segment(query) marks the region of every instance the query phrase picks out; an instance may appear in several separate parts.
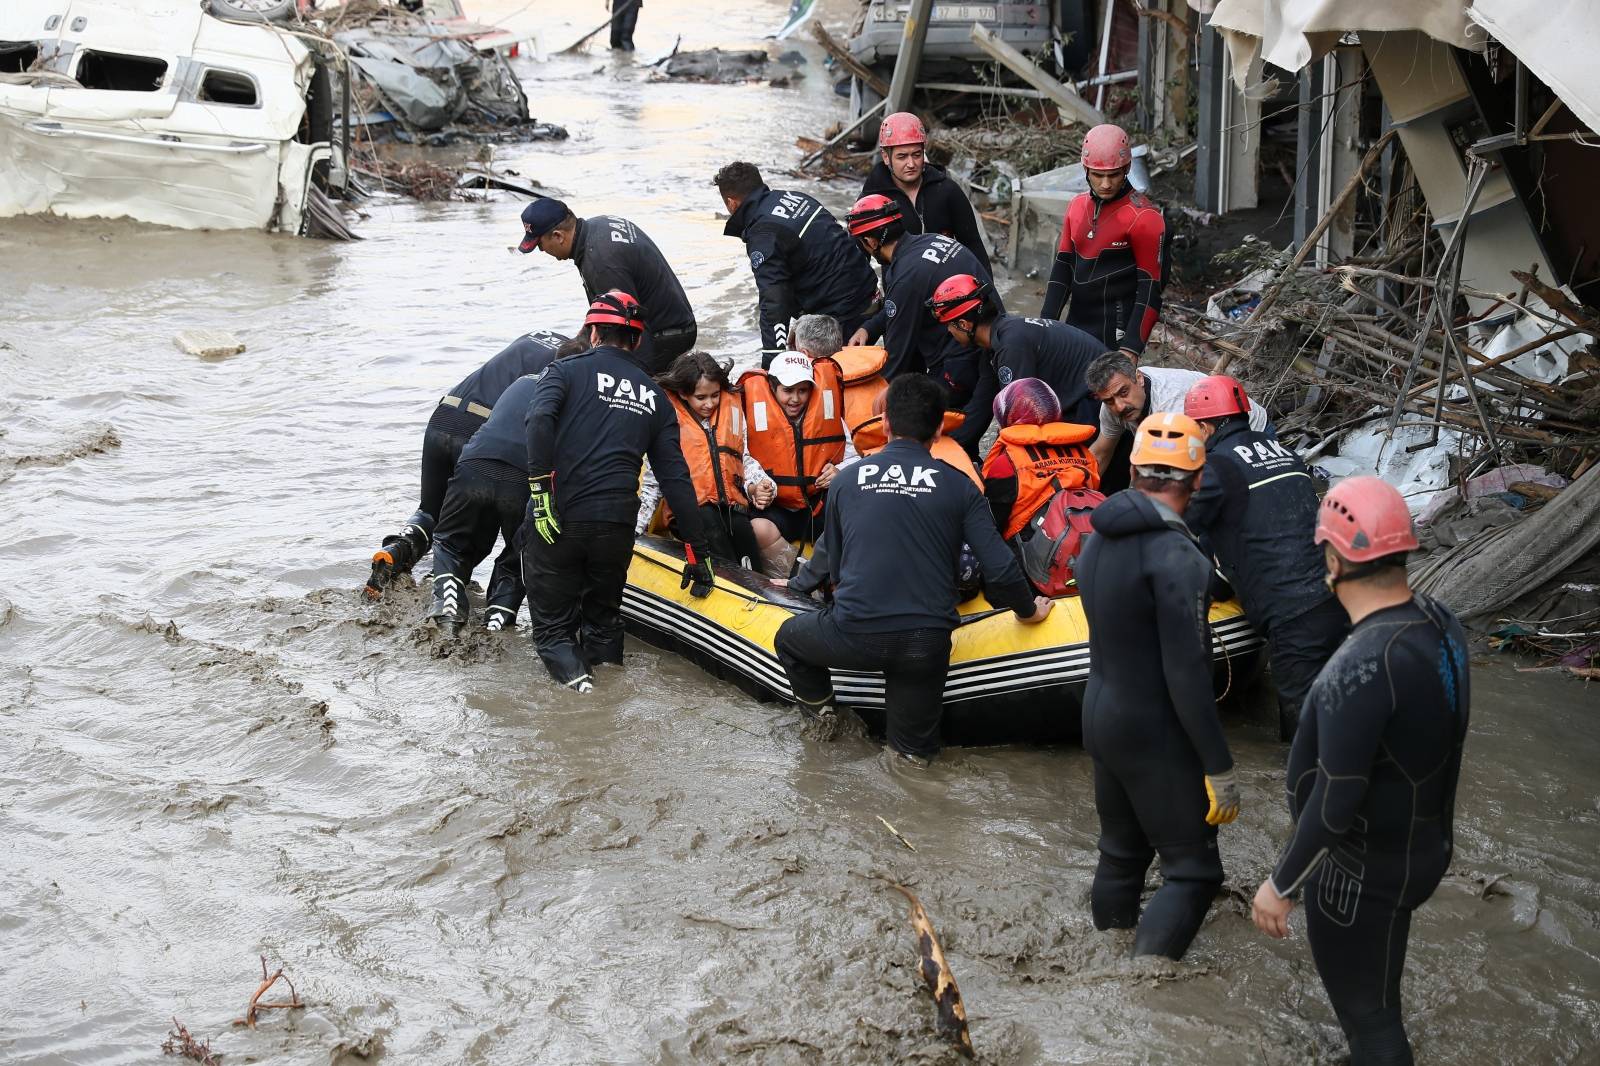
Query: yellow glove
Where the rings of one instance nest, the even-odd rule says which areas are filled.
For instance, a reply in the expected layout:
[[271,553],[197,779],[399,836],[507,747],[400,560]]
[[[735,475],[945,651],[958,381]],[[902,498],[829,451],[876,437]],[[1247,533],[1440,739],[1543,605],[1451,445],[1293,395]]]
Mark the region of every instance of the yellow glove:
[[1209,802],[1209,807],[1206,817],[1207,824],[1214,826],[1233,822],[1238,816],[1240,805],[1240,795],[1235,773],[1231,770],[1223,774],[1204,776],[1204,782]]

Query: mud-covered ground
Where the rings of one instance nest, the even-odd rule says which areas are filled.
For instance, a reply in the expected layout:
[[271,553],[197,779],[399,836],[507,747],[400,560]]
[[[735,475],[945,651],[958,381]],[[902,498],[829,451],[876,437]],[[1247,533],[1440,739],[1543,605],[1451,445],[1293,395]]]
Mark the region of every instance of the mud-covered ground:
[[[1252,726],[1230,727],[1246,788],[1246,812],[1221,835],[1229,888],[1183,964],[1127,960],[1127,938],[1093,931],[1085,902],[1096,830],[1086,757],[1079,750],[952,750],[927,773],[892,768],[863,735],[810,736],[786,707],[758,704],[672,657],[638,645],[587,699],[551,686],[520,635],[442,641],[420,625],[422,590],[405,587],[374,606],[357,595],[374,541],[411,511],[422,422],[441,391],[522,330],[571,327],[582,293],[570,265],[515,254],[517,203],[428,205],[375,203],[357,245],[42,220],[0,222],[0,779],[0,1060],[17,1063],[153,1063],[174,1014],[234,1063],[873,1063],[954,1061],[920,985],[900,882],[922,897],[962,986],[980,1059],[996,1063],[1338,1062],[1343,1046],[1300,937],[1269,944],[1248,923],[1247,903],[1285,833],[1280,746]],[[1406,999],[1421,1062],[1592,1062],[1600,1039],[1595,699],[1586,688],[1498,660],[1479,663],[1455,872],[1415,922]],[[566,192],[581,213],[622,212],[644,225],[680,268],[713,351],[745,357],[754,350],[753,290],[739,245],[722,235],[709,175],[737,155],[779,172],[838,107],[814,52],[798,88],[647,83],[641,68],[601,53],[523,66],[537,114],[574,130],[570,143],[522,147],[499,160]],[[754,41],[783,15],[776,0],[741,6],[651,0],[640,21],[640,55]],[[308,1009],[269,1012],[255,1031],[236,1028],[265,956],[287,966]],[[228,327],[249,344],[244,355],[209,363],[180,354],[171,336],[189,327]],[[556,47],[601,17],[589,11],[546,33]]]

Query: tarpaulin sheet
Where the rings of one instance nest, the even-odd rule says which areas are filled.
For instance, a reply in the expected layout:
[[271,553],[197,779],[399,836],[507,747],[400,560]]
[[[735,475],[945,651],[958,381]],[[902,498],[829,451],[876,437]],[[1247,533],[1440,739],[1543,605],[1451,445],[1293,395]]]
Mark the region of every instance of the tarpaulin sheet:
[[1536,16],[1531,14],[1526,0],[1476,0],[1467,14],[1520,60],[1568,106],[1576,117],[1591,130],[1600,132],[1600,76],[1595,65],[1596,50],[1600,48],[1600,4],[1593,0],[1548,0],[1538,5]]
[[[1463,0],[1216,0],[1210,23],[1223,33],[1229,47],[1235,82],[1245,89],[1249,66],[1258,53],[1265,62],[1294,73],[1331,50],[1343,34],[1352,31],[1393,31],[1416,30],[1457,47],[1477,49],[1482,47],[1483,37],[1467,17]],[[1595,2],[1591,0],[1566,0],[1574,4]]]

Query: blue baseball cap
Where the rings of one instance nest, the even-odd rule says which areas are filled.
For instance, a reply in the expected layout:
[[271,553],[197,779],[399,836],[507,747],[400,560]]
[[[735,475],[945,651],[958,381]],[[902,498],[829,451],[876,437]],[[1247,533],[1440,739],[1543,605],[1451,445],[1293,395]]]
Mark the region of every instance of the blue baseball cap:
[[521,214],[525,234],[519,245],[519,251],[525,254],[533,251],[537,246],[538,240],[557,225],[571,212],[563,201],[551,198],[541,197],[526,205]]

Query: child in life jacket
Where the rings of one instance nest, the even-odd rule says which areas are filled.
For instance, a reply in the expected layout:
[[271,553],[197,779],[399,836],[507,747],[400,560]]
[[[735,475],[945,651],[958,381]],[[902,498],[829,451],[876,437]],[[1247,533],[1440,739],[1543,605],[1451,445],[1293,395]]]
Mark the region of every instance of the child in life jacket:
[[[703,350],[681,354],[657,380],[672,402],[679,424],[680,445],[694,485],[706,540],[715,556],[746,566],[759,565],[762,544],[780,538],[775,525],[750,513],[775,497],[778,488],[749,454],[745,417],[740,398],[729,381],[727,368]],[[641,504],[635,534],[648,529],[662,495],[647,462],[641,486]],[[670,529],[674,527],[669,510],[666,515]]]
[[1089,532],[1089,512],[1105,498],[1099,492],[1099,469],[1087,446],[1096,434],[1096,427],[1061,422],[1060,402],[1052,389],[1041,379],[1023,377],[1004,387],[994,401],[995,418],[1001,429],[984,462],[982,473],[986,496],[998,528],[1019,557],[1029,577],[1041,593],[1051,596],[1073,594],[1076,590],[1072,570],[1082,538]]

